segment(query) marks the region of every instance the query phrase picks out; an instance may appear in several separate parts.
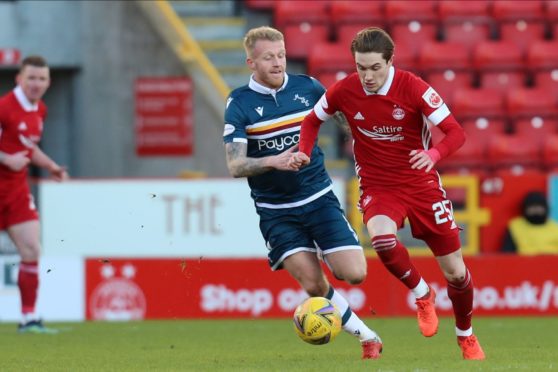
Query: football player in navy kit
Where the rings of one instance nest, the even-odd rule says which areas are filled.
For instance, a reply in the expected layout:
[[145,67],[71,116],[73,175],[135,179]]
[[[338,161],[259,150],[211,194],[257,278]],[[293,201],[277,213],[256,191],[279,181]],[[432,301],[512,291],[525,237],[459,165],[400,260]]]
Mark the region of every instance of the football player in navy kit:
[[362,342],[362,359],[378,359],[382,350],[382,343],[378,335],[368,327],[351,309],[348,303],[330,284],[322,271],[319,256],[324,260],[336,278],[352,284],[359,284],[365,279],[367,271],[365,255],[356,235],[344,215],[339,202],[332,190],[332,182],[324,166],[324,155],[316,144],[312,151],[312,161],[308,166],[299,170],[289,166],[290,157],[297,148],[300,131],[300,124],[326,90],[318,81],[306,75],[286,74],[286,52],[282,33],[270,27],[259,27],[248,31],[244,39],[244,44],[247,56],[246,61],[253,73],[248,84],[231,92],[226,104],[224,134],[227,166],[232,176],[247,178],[256,209],[260,219],[260,229],[269,250],[269,263],[272,270],[286,269],[310,296],[323,296],[331,300],[340,310],[344,330],[358,338]]

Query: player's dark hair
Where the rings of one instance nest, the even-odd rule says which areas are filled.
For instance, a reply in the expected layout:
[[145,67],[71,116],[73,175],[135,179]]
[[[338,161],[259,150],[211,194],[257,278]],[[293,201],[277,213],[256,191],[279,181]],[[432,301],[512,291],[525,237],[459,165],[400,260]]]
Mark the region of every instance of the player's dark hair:
[[48,65],[45,58],[42,57],[37,55],[33,55],[25,57],[21,63],[19,71],[21,72],[26,66],[41,67],[48,67]]
[[387,62],[392,58],[394,51],[395,44],[387,32],[380,28],[375,27],[371,27],[359,31],[351,44],[351,51],[354,57],[356,52],[363,53],[368,53],[373,52],[382,54],[383,59]]

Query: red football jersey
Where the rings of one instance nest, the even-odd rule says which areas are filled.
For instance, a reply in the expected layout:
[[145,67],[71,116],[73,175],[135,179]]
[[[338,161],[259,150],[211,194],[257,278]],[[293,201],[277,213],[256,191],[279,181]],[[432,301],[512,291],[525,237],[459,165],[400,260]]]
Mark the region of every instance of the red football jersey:
[[[41,101],[37,104],[32,104],[28,101],[20,87],[16,87],[14,90],[0,98],[0,151],[8,154],[12,154],[22,151],[27,151],[30,159],[35,144],[39,142],[41,138],[43,129],[43,121],[46,116],[46,105]],[[27,167],[18,172],[14,172],[4,165],[0,165],[0,187],[13,182],[26,181]]]
[[439,177],[435,169],[427,173],[423,170],[411,169],[409,152],[416,149],[427,149],[431,147],[431,134],[428,128],[428,120],[435,126],[446,120],[455,120],[441,97],[424,81],[412,73],[391,67],[385,84],[377,93],[368,93],[364,89],[356,72],[331,86],[315,107],[314,111],[320,120],[325,121],[337,111],[343,112],[350,126],[353,137],[353,147],[356,165],[356,172],[362,188],[404,187],[408,190],[419,191],[433,182],[439,183]]

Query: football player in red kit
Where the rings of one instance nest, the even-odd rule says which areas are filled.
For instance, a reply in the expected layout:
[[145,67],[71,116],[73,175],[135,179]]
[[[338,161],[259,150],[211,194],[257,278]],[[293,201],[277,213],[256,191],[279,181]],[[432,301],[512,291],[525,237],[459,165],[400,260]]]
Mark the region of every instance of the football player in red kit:
[[[337,111],[343,112],[352,131],[356,173],[360,182],[361,195],[359,206],[374,248],[387,270],[412,291],[416,298],[419,329],[424,336],[430,337],[437,333],[438,320],[435,310],[435,292],[425,281],[411,261],[407,250],[396,236],[397,230],[403,226],[405,218],[409,219],[413,236],[425,241],[435,256],[448,284],[448,295],[452,303],[456,322],[457,341],[464,359],[484,359],[485,355],[472,329],[471,321],[473,306],[473,282],[462,256],[458,227],[453,219],[451,202],[447,199],[438,174],[433,168],[436,163],[461,147],[465,140],[464,132],[436,91],[413,73],[393,68],[394,44],[390,36],[381,28],[368,28],[359,32],[351,43],[357,71],[331,86],[302,123],[299,153],[292,154],[290,162],[294,169],[307,163],[321,124]],[[432,147],[428,121],[442,130],[446,135],[441,142]]]
[[18,250],[21,260],[19,267],[18,282],[21,298],[22,320],[17,330],[22,333],[51,333],[56,331],[44,327],[35,310],[39,280],[38,262],[40,253],[40,226],[37,213],[27,180],[28,166],[32,164],[48,170],[53,179],[60,181],[68,178],[66,170],[55,162],[38,147],[46,114],[46,107],[41,99],[50,85],[49,67],[41,56],[30,56],[23,60],[16,79],[17,85],[12,91],[0,98],[0,230],[6,230]]

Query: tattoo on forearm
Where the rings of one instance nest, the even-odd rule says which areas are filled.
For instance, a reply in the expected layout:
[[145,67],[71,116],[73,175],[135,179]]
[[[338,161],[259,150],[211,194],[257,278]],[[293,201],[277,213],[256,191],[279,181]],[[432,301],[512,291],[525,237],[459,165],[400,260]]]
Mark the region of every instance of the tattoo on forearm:
[[272,168],[264,165],[263,159],[257,158],[251,158],[246,156],[247,152],[247,145],[243,143],[228,143],[226,146],[226,153],[227,163],[230,173],[235,177],[247,177],[259,175],[271,170]]

